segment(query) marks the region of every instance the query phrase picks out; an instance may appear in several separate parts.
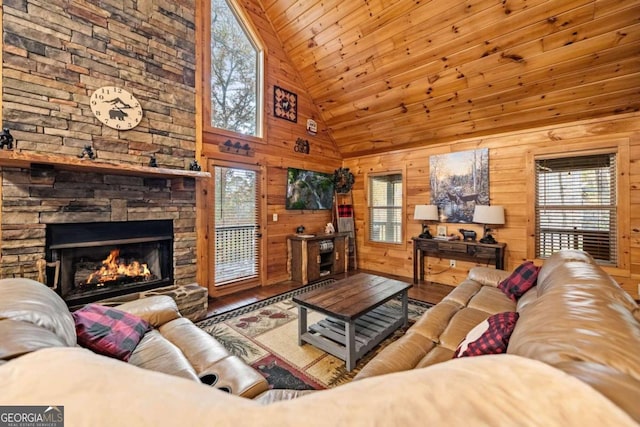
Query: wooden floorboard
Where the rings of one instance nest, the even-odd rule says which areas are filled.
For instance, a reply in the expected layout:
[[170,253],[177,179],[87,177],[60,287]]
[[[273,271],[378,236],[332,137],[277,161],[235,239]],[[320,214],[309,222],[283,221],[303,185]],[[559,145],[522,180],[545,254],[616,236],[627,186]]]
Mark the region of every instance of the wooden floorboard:
[[[209,298],[207,315],[210,316],[222,313],[242,307],[301,287],[298,283],[288,281],[268,286],[258,287],[246,290],[233,294],[215,298]],[[435,304],[442,300],[454,287],[432,282],[421,282],[409,289],[409,298],[410,298]],[[355,274],[359,272],[374,274],[412,283],[412,278],[386,274],[367,270],[356,270],[348,274]]]

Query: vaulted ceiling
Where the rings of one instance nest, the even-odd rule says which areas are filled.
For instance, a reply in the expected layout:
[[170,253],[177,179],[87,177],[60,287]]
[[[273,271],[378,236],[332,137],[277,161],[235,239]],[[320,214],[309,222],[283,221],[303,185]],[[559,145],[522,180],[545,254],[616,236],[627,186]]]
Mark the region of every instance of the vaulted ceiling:
[[440,142],[640,110],[640,0],[296,0],[262,0],[262,4],[292,62],[296,65],[303,83],[319,109],[330,134],[345,157]]

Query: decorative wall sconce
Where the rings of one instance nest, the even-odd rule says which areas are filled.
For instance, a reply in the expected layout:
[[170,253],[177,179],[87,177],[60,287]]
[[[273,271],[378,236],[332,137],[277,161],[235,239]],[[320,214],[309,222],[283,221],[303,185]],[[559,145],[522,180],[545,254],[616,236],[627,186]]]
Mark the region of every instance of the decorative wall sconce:
[[242,155],[247,156],[254,156],[254,152],[251,148],[247,142],[243,145],[237,141],[234,143],[230,140],[228,140],[223,143],[219,143],[219,149],[221,152],[225,152],[229,153]]
[[309,154],[310,148],[310,146],[308,140],[303,140],[302,138],[298,138],[296,141],[296,145],[294,147],[294,151],[300,153],[305,154]]

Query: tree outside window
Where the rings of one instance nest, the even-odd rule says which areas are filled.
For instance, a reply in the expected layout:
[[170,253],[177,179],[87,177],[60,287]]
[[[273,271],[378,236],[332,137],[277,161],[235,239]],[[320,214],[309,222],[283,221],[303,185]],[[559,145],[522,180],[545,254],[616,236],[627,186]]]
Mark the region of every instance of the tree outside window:
[[210,23],[211,35],[211,71],[210,78],[211,126],[222,129],[252,136],[260,136],[260,107],[261,103],[258,98],[261,91],[259,87],[261,71],[261,51],[234,10],[232,5],[225,0],[211,0],[211,19]]

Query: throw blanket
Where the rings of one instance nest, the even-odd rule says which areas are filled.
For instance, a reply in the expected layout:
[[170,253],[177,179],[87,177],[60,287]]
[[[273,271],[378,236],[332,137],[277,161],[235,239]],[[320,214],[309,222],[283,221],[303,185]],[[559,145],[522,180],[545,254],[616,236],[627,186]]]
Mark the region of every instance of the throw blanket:
[[454,360],[425,368],[365,379],[327,390],[313,392],[297,399],[262,406],[253,401],[228,394],[192,381],[143,369],[78,348],[50,348],[25,355],[0,366],[0,405],[64,405],[65,426],[230,426],[239,425],[262,426],[369,426],[373,425],[394,426],[468,426],[480,425],[503,426],[521,425],[536,426],[578,426],[593,425],[638,426],[630,417],[594,390],[580,381],[541,362],[510,355],[484,356]]

